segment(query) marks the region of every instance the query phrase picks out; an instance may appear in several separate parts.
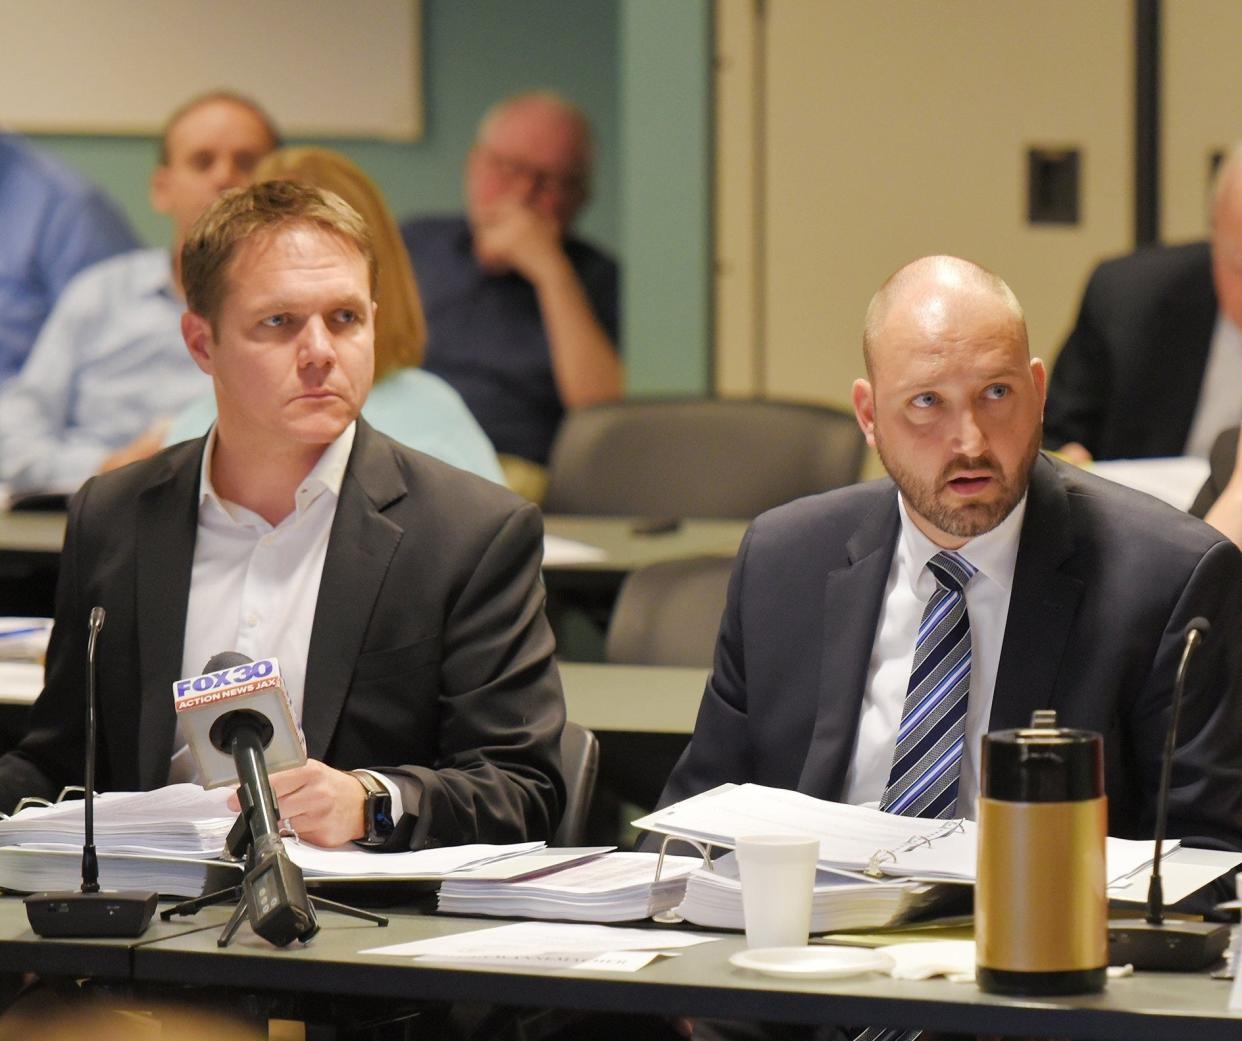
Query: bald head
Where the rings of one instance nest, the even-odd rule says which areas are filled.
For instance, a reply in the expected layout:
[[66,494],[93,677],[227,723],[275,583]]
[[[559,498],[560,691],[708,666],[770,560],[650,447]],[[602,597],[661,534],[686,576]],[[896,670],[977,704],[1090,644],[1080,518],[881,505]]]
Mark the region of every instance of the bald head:
[[1011,324],[1025,351],[1029,350],[1024,315],[1019,301],[1003,279],[979,265],[964,259],[942,255],[924,257],[905,265],[888,278],[871,299],[864,322],[863,351],[868,377],[874,382],[877,353],[883,340],[885,327],[893,320],[912,321],[939,335],[954,336],[953,328],[965,312],[991,314],[1000,324]]
[[999,277],[971,262],[945,255],[919,259],[896,272],[877,292],[868,309],[863,340],[869,378],[855,381],[852,398],[859,425],[901,492],[912,520],[936,545],[952,549],[1000,524],[1023,498],[1040,443],[1045,374],[1041,361],[1030,359],[1023,312],[1013,293]]

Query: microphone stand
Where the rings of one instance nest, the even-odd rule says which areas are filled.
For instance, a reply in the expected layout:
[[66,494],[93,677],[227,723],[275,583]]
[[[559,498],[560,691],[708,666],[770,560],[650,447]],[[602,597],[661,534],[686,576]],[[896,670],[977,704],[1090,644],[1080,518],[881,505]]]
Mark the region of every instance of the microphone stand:
[[1209,966],[1222,956],[1230,941],[1230,927],[1224,924],[1196,921],[1166,921],[1164,915],[1162,878],[1160,868],[1167,823],[1169,792],[1174,754],[1189,661],[1211,626],[1206,619],[1196,616],[1186,627],[1183,650],[1176,675],[1170,723],[1163,752],[1155,831],[1155,842],[1145,921],[1109,921],[1110,964],[1129,964],[1140,970],[1198,971]]
[[87,650],[85,728],[84,799],[84,840],[81,867],[82,881],[79,891],[33,893],[24,900],[32,931],[43,937],[90,937],[139,936],[148,926],[157,904],[157,893],[141,891],[101,891],[98,881],[98,861],[93,832],[93,808],[97,731],[96,708],[96,654],[98,637],[106,617],[103,606],[95,606],[90,612]]
[[168,921],[175,915],[193,915],[201,908],[236,899],[238,904],[217,940],[217,947],[228,947],[243,921],[249,919],[255,934],[283,948],[294,940],[307,943],[319,929],[314,909],[331,910],[386,927],[388,918],[308,893],[301,870],[287,855],[275,823],[280,819],[262,750],[273,734],[270,720],[246,709],[224,715],[212,726],[212,742],[232,753],[237,770],[241,811],[226,841],[227,853],[236,858],[245,857],[243,883],[186,901],[160,912],[162,921]]

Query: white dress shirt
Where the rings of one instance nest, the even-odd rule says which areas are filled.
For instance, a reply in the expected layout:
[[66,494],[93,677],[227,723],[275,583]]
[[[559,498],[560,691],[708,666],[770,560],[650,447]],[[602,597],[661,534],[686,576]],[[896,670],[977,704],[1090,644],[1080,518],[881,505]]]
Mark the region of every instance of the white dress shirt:
[[[940,550],[912,521],[903,497],[899,496],[900,530],[890,569],[873,647],[854,750],[846,780],[844,802],[877,806],[888,780],[914,656],[916,637],[925,607],[938,586],[926,563]],[[971,627],[972,659],[956,814],[974,819],[982,736],[987,732],[1009,605],[1020,533],[1026,506],[1025,496],[999,526],[969,541],[956,551],[979,570],[966,587],[966,604]]]
[[1185,448],[1185,455],[1207,458],[1213,443],[1220,432],[1239,423],[1242,418],[1242,354],[1242,331],[1220,311],[1217,316],[1196,409]]
[[[301,721],[309,644],[328,541],[357,427],[353,423],[329,446],[295,492],[295,509],[275,526],[248,509],[219,497],[210,479],[216,440],[214,426],[208,435],[201,468],[198,522],[183,649],[182,676],[199,675],[212,655],[232,650],[254,659],[277,657],[296,720]],[[178,725],[169,782],[197,780],[195,763]],[[390,791],[394,821],[403,811],[399,789],[381,774],[372,774]]]

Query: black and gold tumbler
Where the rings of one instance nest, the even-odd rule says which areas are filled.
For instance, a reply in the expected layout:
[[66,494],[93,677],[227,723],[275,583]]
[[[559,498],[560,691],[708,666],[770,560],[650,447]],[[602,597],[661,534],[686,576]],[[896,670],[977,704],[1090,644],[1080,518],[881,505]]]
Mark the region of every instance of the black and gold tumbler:
[[1104,792],[1102,738],[1094,732],[1058,728],[1054,711],[1037,711],[1029,728],[997,732],[984,736],[978,816],[978,870],[975,905],[978,986],[987,992],[1025,996],[1085,993],[1104,989],[1108,957],[1105,844],[1108,808]]

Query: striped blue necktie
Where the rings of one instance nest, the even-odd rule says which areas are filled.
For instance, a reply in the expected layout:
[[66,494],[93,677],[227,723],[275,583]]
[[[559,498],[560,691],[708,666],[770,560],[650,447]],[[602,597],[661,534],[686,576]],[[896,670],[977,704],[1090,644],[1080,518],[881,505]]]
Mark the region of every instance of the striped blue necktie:
[[[959,554],[941,550],[927,564],[938,584],[924,611],[917,636],[913,664],[888,783],[879,804],[881,809],[905,815],[939,818],[952,817],[956,806],[971,663],[971,638],[964,589],[978,570]],[[854,1041],[916,1041],[923,1032],[917,1029],[870,1027],[852,1035]]]
[[940,551],[927,564],[939,585],[926,606],[918,631],[912,670],[889,777],[879,808],[893,813],[932,818],[952,818],[956,807],[970,679],[971,637],[964,589],[978,570],[957,552]]

